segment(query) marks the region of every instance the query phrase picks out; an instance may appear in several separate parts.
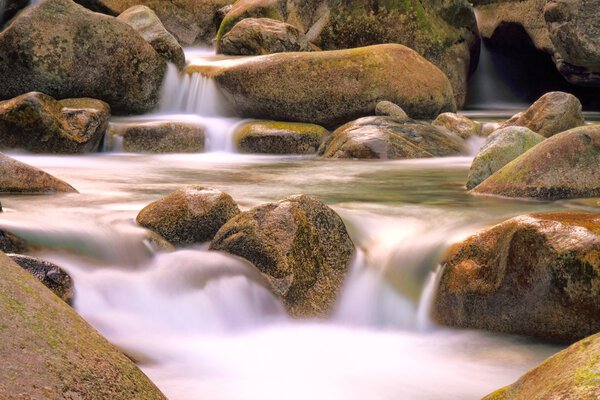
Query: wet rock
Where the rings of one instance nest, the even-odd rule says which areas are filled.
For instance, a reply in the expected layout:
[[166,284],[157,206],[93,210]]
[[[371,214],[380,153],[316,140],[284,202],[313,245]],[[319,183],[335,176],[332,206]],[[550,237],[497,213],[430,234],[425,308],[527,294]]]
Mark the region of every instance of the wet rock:
[[502,128],[510,126],[520,126],[528,128],[546,137],[583,125],[585,123],[582,111],[582,105],[576,97],[570,94],[562,92],[549,92],[541,97],[527,110],[514,116],[502,125]]
[[20,238],[6,231],[0,230],[0,251],[7,253],[19,253],[28,251],[30,249],[28,244]]
[[243,153],[284,154],[311,154],[316,153],[322,143],[330,132],[320,126],[312,124],[297,123],[270,121],[255,121],[246,123],[238,128],[234,135],[234,142],[238,150]]
[[109,147],[116,148],[120,148],[115,142],[121,142],[123,150],[127,152],[144,153],[190,153],[203,152],[205,145],[205,131],[203,126],[181,122],[167,121],[157,121],[135,124],[112,125]]
[[73,300],[73,282],[71,278],[66,272],[56,265],[47,261],[28,256],[17,254],[7,254],[13,261],[35,277],[58,296],[62,300],[71,305]]
[[153,108],[157,103],[161,84],[166,71],[166,61],[129,25],[114,18],[91,12],[69,0],[46,0],[25,10],[0,34],[0,92],[0,99],[9,99],[27,92],[39,91],[58,99],[78,97],[88,97],[102,100],[108,103],[114,113],[143,113]]
[[566,349],[549,358],[542,363],[525,374],[517,382],[498,390],[485,397],[481,400],[516,400],[539,399],[584,400],[592,400],[600,398],[600,385],[598,385],[598,372],[600,368],[600,334],[596,334],[575,343]]
[[228,32],[220,39],[218,51],[223,54],[234,55],[262,55],[274,53],[285,52],[313,51],[302,31],[292,25],[282,22],[266,18],[248,18],[239,22]]
[[0,193],[36,193],[59,192],[77,192],[74,188],[65,182],[45,172],[0,153]]
[[0,397],[9,399],[26,398],[61,399],[65,398],[97,400],[106,399],[166,399],[133,362],[102,337],[71,308],[56,296],[40,282],[20,267],[4,254],[0,253],[0,337],[2,341],[0,348]]
[[400,159],[438,157],[456,155],[467,151],[465,145],[460,138],[444,130],[427,123],[410,120],[403,122],[391,117],[365,117],[344,125],[336,130],[318,152],[325,158],[334,159]]
[[127,9],[116,18],[133,27],[156,51],[160,55],[168,61],[176,65],[180,69],[184,69],[186,62],[184,52],[181,46],[175,37],[168,32],[154,12],[149,8],[142,5],[138,5]]
[[378,116],[386,116],[393,117],[400,121],[405,121],[409,119],[409,117],[403,109],[398,105],[388,101],[381,101],[376,104],[375,110],[375,114]]
[[482,182],[505,165],[545,139],[544,137],[524,127],[509,127],[497,130],[489,136],[480,151],[474,159],[471,166],[467,181],[467,189],[472,189]]
[[262,272],[272,285],[275,293],[281,297],[289,313],[296,317],[324,317],[331,313],[336,299],[346,275],[348,266],[354,250],[354,246],[341,219],[333,210],[314,198],[304,195],[295,195],[278,202],[261,205],[240,214],[225,224],[219,231],[210,245],[210,249],[224,251],[249,260]]
[[39,92],[30,92],[6,101],[0,102],[0,148],[7,149],[22,149],[37,153],[64,153],[69,154],[91,152],[96,151],[105,133],[110,115],[110,107],[105,103],[98,100],[83,98],[57,101],[51,97]]
[[374,114],[376,104],[383,98],[400,105],[407,113],[415,118],[432,118],[445,111],[453,111],[455,107],[451,86],[446,76],[436,67],[428,62],[411,49],[394,43],[354,49],[327,52],[281,53],[250,58],[219,66],[192,66],[187,68],[188,72],[200,72],[213,77],[233,107],[244,117],[285,121],[313,123],[327,127],[334,126],[362,116]]
[[432,123],[432,125],[445,128],[464,139],[467,139],[472,136],[481,136],[482,125],[464,116],[453,113],[441,113]]
[[516,217],[477,234],[452,247],[443,262],[445,267],[435,299],[433,314],[435,320],[445,325],[527,335],[544,339],[567,342],[577,340],[600,331],[600,304],[597,300],[600,292],[600,215],[578,212],[544,213]]
[[473,189],[471,193],[497,195],[511,197],[527,197],[552,200],[559,199],[583,197],[600,197],[600,171],[597,167],[600,156],[600,125],[590,125],[563,132],[543,141],[502,168]]
[[157,233],[176,246],[182,246],[210,241],[224,224],[240,212],[238,207],[230,195],[217,189],[200,186],[189,186],[178,190],[150,204],[140,211],[136,219],[139,224]]

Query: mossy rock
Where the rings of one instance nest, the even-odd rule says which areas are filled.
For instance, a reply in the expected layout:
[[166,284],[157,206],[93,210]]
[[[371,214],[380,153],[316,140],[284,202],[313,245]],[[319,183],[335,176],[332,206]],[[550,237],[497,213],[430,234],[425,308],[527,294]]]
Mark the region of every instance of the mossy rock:
[[243,153],[280,154],[315,154],[324,140],[329,135],[329,131],[318,125],[310,124],[270,121],[252,121],[244,124],[238,128],[234,134],[234,142],[238,150]]
[[569,130],[553,136],[540,143],[506,165],[473,189],[471,193],[517,197],[546,199],[550,200],[583,197],[600,197],[600,170],[597,165],[600,159],[600,125],[590,125]]
[[0,193],[30,193],[77,192],[74,188],[65,182],[45,172],[0,153]]
[[105,146],[112,150],[122,150],[126,152],[141,153],[193,153],[202,152],[205,148],[205,144],[206,140],[204,127],[200,125],[182,122],[172,121],[154,121],[150,122],[115,124],[111,124],[108,137]]
[[333,311],[333,307],[345,279],[351,257],[354,251],[354,246],[341,219],[333,210],[314,198],[304,195],[295,195],[275,203],[260,205],[238,215],[225,224],[218,232],[210,245],[210,249],[223,251],[242,257],[253,263],[265,276],[272,286],[274,291],[283,301],[289,313],[295,317],[326,317]]
[[101,336],[66,304],[40,282],[0,252],[0,337],[2,341],[0,348],[0,397],[9,399],[34,398],[52,399],[79,398],[92,400],[117,399],[166,399],[132,361]]
[[526,335],[548,340],[563,342],[573,342],[600,331],[600,215],[580,212],[561,212],[555,213],[526,215],[513,218],[468,238],[450,248],[443,262],[444,269],[434,301],[433,319],[444,325],[465,328],[474,328],[506,333]]

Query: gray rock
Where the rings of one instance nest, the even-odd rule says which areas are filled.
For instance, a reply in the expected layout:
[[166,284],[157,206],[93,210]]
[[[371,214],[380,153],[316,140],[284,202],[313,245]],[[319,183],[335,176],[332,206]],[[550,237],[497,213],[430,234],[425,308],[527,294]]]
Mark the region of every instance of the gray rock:
[[121,150],[120,145],[125,152],[144,153],[190,153],[203,152],[205,145],[205,131],[203,126],[183,122],[167,121],[155,121],[151,122],[116,124],[112,124],[108,141],[107,147],[112,150]]

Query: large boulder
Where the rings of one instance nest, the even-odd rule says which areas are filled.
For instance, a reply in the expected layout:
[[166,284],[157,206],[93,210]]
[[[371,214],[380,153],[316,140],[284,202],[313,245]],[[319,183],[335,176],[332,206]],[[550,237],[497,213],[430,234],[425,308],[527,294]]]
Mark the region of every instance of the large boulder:
[[254,121],[245,123],[237,128],[234,134],[234,143],[239,151],[243,153],[284,154],[316,154],[320,146],[329,134],[329,131],[320,126],[312,124],[296,123],[272,121]]
[[452,247],[443,261],[444,268],[434,303],[433,318],[444,325],[526,335],[563,342],[575,341],[600,331],[600,246],[600,215],[580,212],[562,212],[556,213],[527,215],[516,217],[477,234]]
[[560,92],[549,92],[542,96],[535,102],[524,112],[517,114],[500,126],[501,128],[512,126],[519,126],[528,128],[537,133],[546,137],[552,136],[556,134],[585,124],[580,101],[574,96],[568,93]]
[[0,397],[7,399],[87,399],[91,400],[110,399],[166,399],[132,361],[102,337],[67,305],[40,282],[0,252],[0,337],[2,341],[0,348]]
[[464,142],[458,137],[445,130],[427,123],[411,120],[399,120],[393,117],[366,117],[350,122],[335,130],[319,151],[323,158],[336,159],[402,159],[436,157],[458,155],[467,151]]
[[180,70],[186,65],[185,53],[175,37],[168,32],[154,12],[149,8],[142,5],[138,5],[130,8],[121,13],[117,18],[133,27],[156,51],[159,54],[166,60],[175,64]]
[[92,10],[110,15],[117,16],[132,6],[141,5],[147,6],[154,11],[168,31],[184,46],[189,46],[203,44],[211,44],[216,35],[220,21],[217,17],[219,10],[233,2],[233,0],[74,0],[78,3]]
[[187,72],[197,72],[213,77],[230,103],[243,117],[298,122],[314,123],[328,127],[337,125],[362,116],[373,115],[377,103],[381,100],[391,101],[399,105],[413,118],[435,118],[440,112],[456,110],[450,83],[444,73],[409,48],[396,44],[385,44],[354,49],[322,52],[282,53],[241,59],[237,61],[207,66],[187,66]]
[[545,139],[543,136],[536,133],[527,128],[521,127],[507,127],[496,131],[487,137],[486,141],[473,161],[471,165],[466,185],[467,189],[472,189],[478,185],[494,173],[513,160],[525,152]]
[[546,400],[556,399],[565,400],[595,400],[600,398],[600,334],[596,334],[573,344],[569,347],[546,360],[536,367],[529,371],[513,384],[500,389],[483,398],[482,400],[529,400],[533,399]]
[[566,198],[589,197],[600,197],[600,170],[597,165],[600,160],[600,125],[591,125],[573,129],[556,135],[543,141],[503,167],[472,190],[473,193],[498,195],[510,197],[528,197],[553,200]]
[[221,227],[240,212],[239,208],[230,195],[217,189],[200,186],[190,186],[178,190],[148,205],[138,213],[136,220],[139,224],[157,233],[174,245],[181,246],[211,241]]
[[58,99],[78,97],[87,97],[103,100],[109,104],[114,113],[143,113],[153,108],[158,102],[160,87],[166,71],[166,62],[132,27],[114,18],[89,11],[70,0],[45,0],[23,11],[0,35],[0,92],[0,99],[12,98],[30,91],[39,91]]
[[450,78],[458,106],[463,105],[466,95],[467,81],[469,74],[477,64],[479,52],[479,39],[475,17],[471,4],[465,0],[451,0],[410,2],[358,0],[353,1],[331,0],[238,0],[222,21],[217,39],[218,50],[223,38],[241,20],[248,18],[269,18],[283,21],[295,26],[306,35],[307,39],[326,51],[358,47],[386,43],[398,43],[414,49],[421,55],[440,68]]
[[281,297],[289,313],[296,317],[324,317],[331,313],[347,272],[348,266],[354,250],[354,246],[341,219],[333,210],[314,198],[304,195],[295,195],[275,203],[260,205],[238,215],[221,228],[211,243],[210,249],[224,251],[249,260],[263,273],[272,286],[275,293]]
[[172,121],[152,121],[152,122],[112,124],[109,130],[109,136],[104,146],[110,150],[140,153],[191,153],[202,152],[205,147],[205,130],[203,126],[184,122]]
[[0,102],[0,149],[22,149],[37,153],[80,153],[96,151],[105,133],[110,116],[110,107],[105,103],[99,100],[89,99],[67,99],[58,101],[47,95],[37,92],[30,92],[9,100]]
[[77,192],[74,188],[65,182],[45,172],[0,153],[0,193],[36,193],[59,192]]

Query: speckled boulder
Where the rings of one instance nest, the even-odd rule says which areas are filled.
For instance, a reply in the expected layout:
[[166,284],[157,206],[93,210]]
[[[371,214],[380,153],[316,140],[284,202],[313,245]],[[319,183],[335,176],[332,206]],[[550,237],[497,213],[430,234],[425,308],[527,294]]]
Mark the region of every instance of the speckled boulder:
[[238,150],[243,153],[282,154],[311,154],[316,153],[322,143],[330,132],[319,125],[309,124],[284,122],[270,121],[252,121],[244,124],[238,128],[234,134],[234,142]]
[[443,262],[444,269],[434,303],[433,312],[434,319],[444,325],[526,335],[563,342],[572,342],[600,331],[600,215],[580,212],[561,212],[563,213],[535,214],[516,217],[477,234],[451,247]]
[[0,91],[0,99],[9,99],[30,91],[39,91],[58,99],[84,97],[99,99],[108,103],[114,113],[141,113],[151,110],[158,102],[160,87],[166,71],[166,61],[130,26],[114,18],[89,11],[70,0],[45,0],[23,11],[0,35]]
[[354,247],[342,220],[333,210],[314,198],[304,195],[296,195],[277,202],[261,205],[240,214],[231,220],[220,229],[210,245],[210,249],[224,251],[245,258],[251,262],[262,272],[272,285],[275,293],[281,297],[289,313],[295,317],[324,317],[330,314],[345,278]]
[[548,138],[503,167],[472,190],[472,193],[498,195],[510,197],[527,197],[552,200],[559,199],[583,197],[600,197],[600,171],[598,164],[600,157],[600,125],[591,125],[573,129]]
[[70,307],[55,295],[40,282],[2,253],[0,253],[0,337],[2,341],[0,348],[0,399],[84,399],[93,400],[116,399],[166,399],[132,361],[101,336]]
[[467,180],[467,189],[472,189],[482,182],[505,165],[545,139],[543,136],[536,133],[527,128],[521,127],[509,127],[497,130],[489,136],[479,152],[472,162]]
[[318,152],[323,158],[332,159],[403,159],[437,157],[456,155],[466,152],[466,146],[460,138],[444,130],[427,123],[412,120],[400,121],[392,117],[365,117],[346,124],[334,131]]
[[202,152],[205,147],[205,129],[201,125],[172,121],[156,121],[152,122],[147,122],[131,124],[115,124],[111,127],[108,147],[114,150],[122,150],[117,143],[121,143],[122,149],[126,152],[143,153],[191,153]]
[[30,92],[9,100],[0,102],[0,149],[21,149],[37,153],[62,153],[69,154],[91,152],[96,151],[105,133],[110,115],[110,109],[107,103],[97,100],[84,98],[78,99],[67,99],[58,101],[42,93],[36,92]]
[[77,192],[74,188],[65,182],[45,172],[0,153],[0,193],[38,193],[61,192]]
[[217,189],[200,186],[189,186],[178,190],[150,204],[140,211],[136,219],[139,224],[157,233],[174,245],[181,246],[210,241],[221,227],[240,212],[239,208],[230,195]]
[[478,136],[481,134],[482,126],[476,121],[471,120],[467,117],[453,113],[441,113],[432,123],[432,125],[445,128],[464,139],[467,139],[472,136]]

